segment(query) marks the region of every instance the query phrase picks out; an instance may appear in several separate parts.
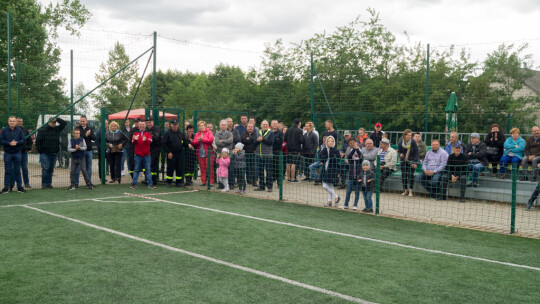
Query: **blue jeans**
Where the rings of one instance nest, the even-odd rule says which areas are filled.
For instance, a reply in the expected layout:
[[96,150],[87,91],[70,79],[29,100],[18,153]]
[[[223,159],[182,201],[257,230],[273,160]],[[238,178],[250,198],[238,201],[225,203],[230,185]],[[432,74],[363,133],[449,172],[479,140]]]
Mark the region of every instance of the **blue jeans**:
[[348,206],[348,205],[353,188],[355,192],[355,196],[354,207],[358,207],[357,206],[359,200],[361,185],[362,184],[355,179],[349,179],[347,188],[345,201],[344,206]]
[[[273,163],[272,155],[265,155],[261,156],[259,155],[257,156],[258,162],[258,172],[259,184],[259,188],[264,189],[266,185],[267,189],[272,189],[273,184],[272,171],[272,161]],[[266,181],[264,174],[266,170]]]
[[[92,162],[93,152],[91,151],[85,151],[84,158],[85,156],[86,164],[86,170],[90,181],[91,181],[92,169]],[[80,169],[78,166],[75,172],[75,184],[78,185],[79,183]]]
[[309,166],[310,174],[310,178],[314,180],[318,180],[319,177],[316,172],[317,169],[321,170],[321,165],[320,161],[316,161]]
[[370,209],[374,208],[373,207],[373,203],[372,198],[373,191],[362,191],[362,193],[364,200],[365,204],[365,208]]
[[54,166],[56,162],[57,154],[51,154],[41,153],[40,156],[41,165],[42,169],[42,186],[44,187],[48,186],[52,186],[52,178],[54,171]]
[[121,170],[123,173],[124,169],[124,163],[128,158],[128,150],[127,148],[123,148],[123,152],[121,162]]
[[144,156],[145,157],[141,156],[135,154],[134,159],[134,174],[132,184],[136,185],[139,177],[139,174],[141,170],[141,164],[145,170],[144,172],[148,186],[152,186],[152,181],[151,168],[150,163],[151,165],[151,159],[150,155]]
[[472,171],[472,181],[473,183],[477,183],[478,179],[478,176],[481,171],[483,171],[484,167],[482,164],[483,163],[469,163],[469,171]]
[[501,174],[505,174],[506,170],[506,165],[511,162],[513,167],[518,167],[521,160],[519,157],[515,156],[511,157],[507,155],[505,155],[501,157],[500,162],[500,172]]
[[257,174],[256,170],[257,164],[257,159],[255,154],[253,153],[245,153],[246,165],[246,171],[247,183],[252,185],[255,181],[256,183]]
[[443,181],[444,175],[444,171],[440,171],[442,172],[438,172],[431,176],[427,175],[423,172],[419,175],[417,177],[421,184],[429,193],[431,197],[435,197],[439,196],[442,197],[446,197],[446,184],[444,180]]
[[10,153],[4,152],[5,174],[4,180],[4,184],[5,188],[9,188],[11,183],[12,179],[14,179],[19,189],[22,188],[21,173],[21,168],[20,170],[21,162],[21,152],[14,153]]
[[21,164],[22,178],[24,182],[25,185],[29,185],[28,163],[28,152],[21,152]]

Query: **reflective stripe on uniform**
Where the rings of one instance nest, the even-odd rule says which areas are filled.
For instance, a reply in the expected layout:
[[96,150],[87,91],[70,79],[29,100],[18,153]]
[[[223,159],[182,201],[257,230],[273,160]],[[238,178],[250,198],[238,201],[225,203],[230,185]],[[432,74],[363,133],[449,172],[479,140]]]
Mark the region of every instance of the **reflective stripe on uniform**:
[[166,176],[166,179],[171,180],[172,180],[173,177],[171,176]]

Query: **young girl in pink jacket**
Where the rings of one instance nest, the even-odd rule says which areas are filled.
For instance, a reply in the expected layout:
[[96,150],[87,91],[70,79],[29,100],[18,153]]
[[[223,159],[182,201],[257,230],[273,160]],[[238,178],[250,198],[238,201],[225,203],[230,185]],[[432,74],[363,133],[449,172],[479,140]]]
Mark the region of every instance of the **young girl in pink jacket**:
[[228,169],[230,162],[229,153],[228,155],[229,151],[227,148],[223,148],[220,155],[218,157],[217,161],[216,161],[219,166],[217,172],[218,177],[218,181],[224,185],[224,189],[220,191],[225,192],[229,191],[228,176]]

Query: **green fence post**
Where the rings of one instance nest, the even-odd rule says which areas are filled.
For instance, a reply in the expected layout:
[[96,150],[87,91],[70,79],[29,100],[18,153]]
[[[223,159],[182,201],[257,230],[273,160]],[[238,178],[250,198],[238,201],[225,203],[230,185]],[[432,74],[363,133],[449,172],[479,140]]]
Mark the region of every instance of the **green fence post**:
[[106,181],[105,177],[106,173],[105,153],[106,147],[105,138],[106,134],[105,125],[106,113],[106,109],[102,107],[101,110],[101,131],[100,146],[101,152],[100,156],[101,166],[102,175],[100,177],[102,186],[103,185],[104,185]]
[[[207,149],[207,190],[210,190],[211,184],[210,185],[211,171],[211,149],[209,146]],[[201,141],[201,145],[203,144]]]
[[11,116],[12,105],[11,82],[11,76],[12,78],[11,71],[11,14],[12,13],[8,12],[7,17],[7,69],[7,74],[8,96],[8,117]]
[[381,176],[380,159],[380,155],[377,155],[376,163],[377,161],[376,170],[376,197],[375,210],[375,214],[379,214],[380,194],[380,186]]
[[283,200],[283,162],[284,158],[283,153],[284,152],[280,151],[279,156],[279,165],[278,163],[279,168],[278,177],[279,195],[279,199],[280,201]]
[[515,228],[516,208],[516,204],[517,184],[517,166],[516,164],[512,164],[512,195],[511,216],[511,221],[510,234],[512,234],[515,232]]

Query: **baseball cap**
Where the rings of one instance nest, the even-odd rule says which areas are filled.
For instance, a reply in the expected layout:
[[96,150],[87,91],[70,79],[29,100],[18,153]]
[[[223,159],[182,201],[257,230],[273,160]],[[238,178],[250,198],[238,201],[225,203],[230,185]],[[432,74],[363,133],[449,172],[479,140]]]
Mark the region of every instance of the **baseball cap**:
[[170,122],[172,124],[179,124],[178,120],[175,119]]
[[387,138],[383,138],[381,141],[381,143],[390,144],[390,142]]
[[347,129],[344,133],[344,136],[351,135],[351,132],[348,130]]
[[381,123],[379,122],[378,121],[375,125],[375,127],[382,127]]

